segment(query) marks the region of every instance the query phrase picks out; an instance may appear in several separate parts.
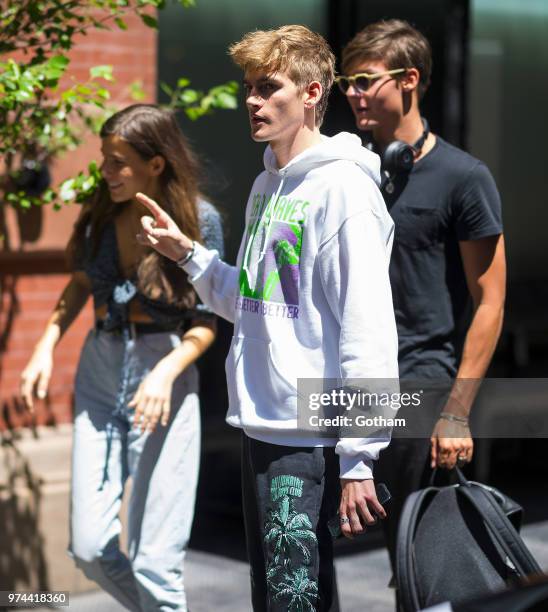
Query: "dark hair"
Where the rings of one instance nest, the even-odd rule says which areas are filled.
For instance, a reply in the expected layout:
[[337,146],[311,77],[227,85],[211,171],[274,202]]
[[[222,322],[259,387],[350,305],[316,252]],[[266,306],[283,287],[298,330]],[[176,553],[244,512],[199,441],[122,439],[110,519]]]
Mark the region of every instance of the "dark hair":
[[431,47],[424,35],[410,25],[407,21],[394,19],[375,22],[367,26],[355,35],[353,39],[347,44],[342,53],[342,71],[346,74],[356,63],[368,60],[383,61],[389,70],[401,68],[415,68],[419,71],[420,77],[418,88],[419,99],[423,97],[430,84],[432,62]]
[[[152,105],[139,104],[130,106],[116,113],[105,122],[100,132],[101,139],[116,134],[132,147],[144,161],[160,155],[165,161],[165,167],[159,178],[159,204],[174,220],[182,231],[193,240],[200,240],[197,205],[199,195],[197,179],[198,169],[197,162],[178,125],[174,113]],[[140,292],[152,299],[165,301],[180,307],[191,308],[195,302],[195,295],[185,272],[173,262],[151,249],[140,261],[137,270],[137,285]],[[86,231],[90,227],[90,244],[92,257],[97,253],[103,229],[122,211],[123,206],[111,201],[106,183],[102,178],[91,202],[87,203],[75,225],[74,232],[67,248],[67,255],[71,267],[82,258]]]

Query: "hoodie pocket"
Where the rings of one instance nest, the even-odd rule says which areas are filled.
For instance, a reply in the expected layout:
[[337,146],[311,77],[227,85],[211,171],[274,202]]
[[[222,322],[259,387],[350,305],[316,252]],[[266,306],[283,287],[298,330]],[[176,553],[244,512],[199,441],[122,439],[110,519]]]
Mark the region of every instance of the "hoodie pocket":
[[242,418],[242,425],[252,425],[258,418],[262,425],[266,425],[266,421],[283,421],[296,418],[297,395],[296,382],[290,379],[288,375],[284,373],[272,344],[263,340],[247,337],[234,337],[226,363],[226,370],[230,402],[232,408],[238,407]]

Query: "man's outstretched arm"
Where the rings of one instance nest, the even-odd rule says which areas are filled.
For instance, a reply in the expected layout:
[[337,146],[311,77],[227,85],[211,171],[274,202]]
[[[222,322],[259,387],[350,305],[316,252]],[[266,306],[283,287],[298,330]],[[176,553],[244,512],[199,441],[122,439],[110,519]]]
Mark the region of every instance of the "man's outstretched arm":
[[185,235],[167,213],[153,200],[142,194],[137,194],[137,200],[150,211],[151,215],[146,215],[141,218],[141,232],[137,235],[137,239],[141,244],[151,247],[164,256],[174,261],[181,261],[194,250],[193,256],[183,267],[203,303],[207,305],[212,311],[231,322],[234,322],[235,301],[238,288],[238,273],[237,269],[220,260],[216,251],[209,250],[199,244],[193,245],[193,241]]

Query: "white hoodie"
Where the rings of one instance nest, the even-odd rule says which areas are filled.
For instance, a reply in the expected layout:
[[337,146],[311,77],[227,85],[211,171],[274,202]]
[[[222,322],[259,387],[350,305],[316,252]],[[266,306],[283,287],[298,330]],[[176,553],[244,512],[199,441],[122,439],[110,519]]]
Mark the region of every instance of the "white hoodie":
[[297,428],[297,378],[336,378],[344,384],[347,379],[358,378],[396,379],[398,375],[397,356],[398,347],[388,270],[394,227],[377,186],[380,179],[379,157],[361,146],[358,136],[341,133],[301,152],[282,169],[277,168],[273,152],[268,146],[263,157],[266,169],[254,182],[246,208],[246,228],[235,268],[220,261],[216,252],[197,245],[194,256],[185,268],[202,301],[218,314],[234,323],[234,334],[226,363],[229,398],[228,423],[243,429],[249,437],[272,443],[293,446],[335,446],[340,460],[340,476],[346,478],[372,478],[372,462],[389,442],[389,438],[310,438]]

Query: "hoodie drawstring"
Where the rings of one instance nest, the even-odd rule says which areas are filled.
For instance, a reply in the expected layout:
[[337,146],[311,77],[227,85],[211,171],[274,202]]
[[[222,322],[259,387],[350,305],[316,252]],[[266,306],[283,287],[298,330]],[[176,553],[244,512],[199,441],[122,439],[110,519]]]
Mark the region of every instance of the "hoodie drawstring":
[[[281,181],[276,191],[271,200],[270,212],[270,216],[267,227],[265,229],[258,259],[257,264],[261,262],[264,258],[266,254],[268,239],[273,221],[274,215],[274,209],[284,185],[285,173],[281,175]],[[243,269],[246,274],[248,283],[251,287],[251,283],[249,267],[249,260],[251,248],[257,231],[261,226],[269,207],[267,205],[261,215],[255,227],[248,238],[244,256]]]
[[[274,217],[274,210],[283,187],[285,178],[285,174],[282,174],[282,178],[274,196],[273,197],[272,204],[270,208],[270,217],[263,237],[263,241],[257,263],[260,263],[265,256],[266,252],[268,239],[273,221]],[[266,208],[264,214],[266,216]]]

